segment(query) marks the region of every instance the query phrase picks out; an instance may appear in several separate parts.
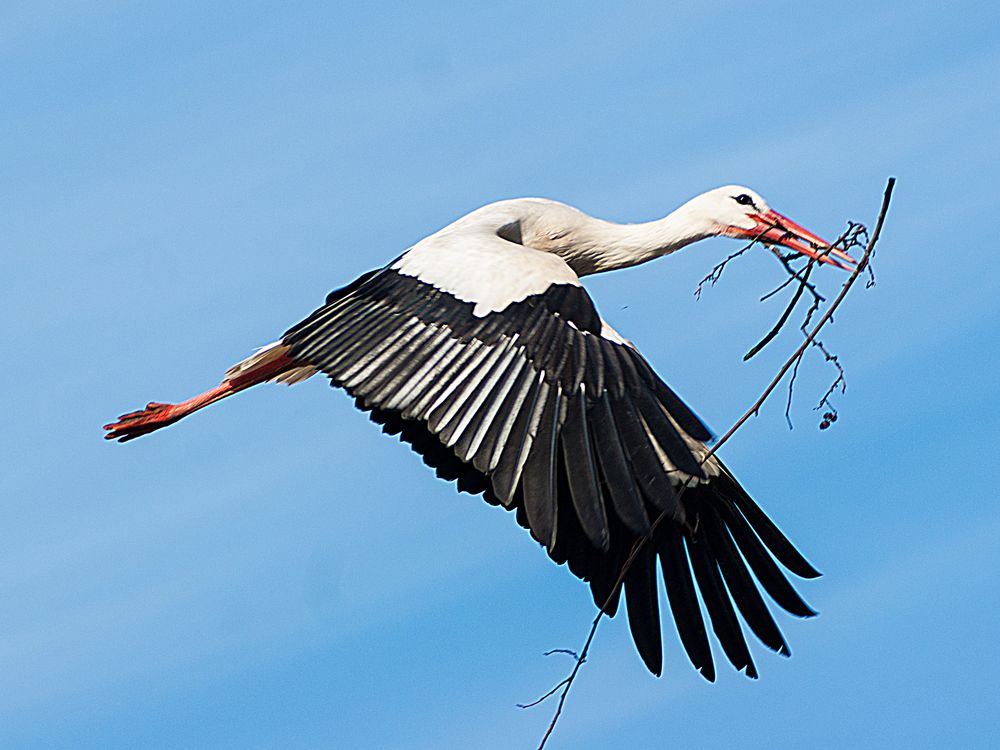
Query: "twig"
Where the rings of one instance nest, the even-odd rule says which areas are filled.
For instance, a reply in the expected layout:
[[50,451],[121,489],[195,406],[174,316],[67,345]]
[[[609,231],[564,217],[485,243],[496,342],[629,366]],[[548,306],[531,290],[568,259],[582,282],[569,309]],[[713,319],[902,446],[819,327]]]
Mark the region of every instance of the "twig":
[[[761,298],[762,302],[777,292],[786,285],[792,281],[797,280],[808,288],[814,296],[819,298],[822,302],[826,300],[818,291],[815,285],[807,282],[806,278],[800,270],[792,267],[790,261],[798,258],[789,258],[781,254],[776,248],[772,246],[771,251],[776,258],[784,267],[790,278],[780,286],[771,292]],[[808,262],[805,271],[817,261],[811,258]],[[843,238],[843,236],[834,243],[835,247]],[[827,254],[829,249],[822,254]]]
[[745,253],[757,242],[757,237],[748,244],[729,256],[714,267],[709,274],[702,278],[695,290],[694,295],[696,299],[700,299],[704,285],[709,282],[711,286],[714,286],[720,278],[725,266],[731,261]]
[[[788,386],[788,392],[784,414],[789,430],[793,429],[791,417],[791,410],[795,385],[797,378],[798,370],[804,355],[804,353],[798,357],[794,364]],[[812,305],[808,309],[800,328],[804,335],[807,335],[807,328],[813,316],[820,306],[820,298],[815,294]],[[838,363],[839,375],[843,377],[843,370]],[[822,343],[816,342],[818,344],[822,347]],[[837,378],[842,381],[842,377]]]
[[[761,340],[744,355],[743,360],[747,361],[758,353],[776,336],[787,321],[806,288],[809,275],[815,266],[815,260],[811,259],[806,268],[800,284],[784,312],[775,325]],[[773,294],[796,278],[791,276],[773,292],[766,296],[762,300]]]
[[[837,418],[837,410],[828,400],[838,387],[842,393],[846,392],[846,375],[837,355],[831,354],[820,340],[814,338],[812,345],[820,350],[826,361],[836,368],[837,376],[817,405],[813,410],[818,410],[826,406],[831,411],[825,412],[819,428],[826,430]],[[869,238],[866,228],[860,223],[848,222],[848,228],[826,252],[839,245],[846,251],[861,245],[861,236],[867,242]],[[795,383],[804,352],[793,367],[788,389],[785,411],[785,418],[789,429],[793,429],[791,411]],[[810,322],[819,309],[822,299],[810,284],[814,299],[800,327],[803,336],[807,336]],[[873,278],[872,266],[869,259],[867,267],[869,275]],[[871,288],[873,282],[869,281],[865,288]],[[832,315],[828,321],[833,321]]]
[[797,276],[793,275],[789,275],[789,277],[774,289],[761,297],[759,301],[762,302],[777,294],[794,281],[797,280]]
[[[792,267],[789,259],[772,246],[771,251],[790,276],[773,290],[760,298],[761,303],[772,297],[794,281],[798,280],[800,284],[782,315],[776,324],[761,340],[745,354],[743,360],[747,361],[758,353],[774,339],[787,322],[790,315],[800,299],[805,289],[809,290],[813,298],[813,303],[809,309],[801,326],[804,334],[813,315],[826,300],[819,292],[815,284],[809,283],[808,278],[820,258],[810,258],[801,271]],[[826,255],[839,246],[845,251],[861,244],[859,237],[863,235],[868,239],[864,226],[854,222],[848,222],[848,228],[825,250],[821,253],[821,257]]]
[[828,429],[832,423],[836,421],[838,414],[837,410],[828,400],[839,387],[841,393],[846,392],[846,382],[844,369],[839,362],[838,357],[829,353],[821,341],[817,340],[814,343],[824,355],[827,361],[832,363],[838,371],[837,377],[814,408],[817,412],[821,408],[827,407],[830,411],[825,412],[819,426],[821,430]]
[[695,290],[694,295],[699,301],[704,285],[709,282],[712,287],[718,282],[724,269],[729,262],[740,256],[757,244],[761,239],[770,229],[775,228],[770,224],[764,226],[758,234],[751,239],[749,243],[713,267],[709,274],[702,278]]
[[799,366],[802,360],[802,356],[798,356],[792,368],[791,376],[788,383],[788,392],[786,400],[785,413],[784,411],[785,420],[789,430],[793,430],[793,425],[790,414],[793,398],[794,388],[797,378]]
[[[857,279],[866,269],[881,231],[888,210],[895,181],[895,177],[890,177],[886,186],[880,211],[873,231],[867,243],[863,256],[835,299],[799,347],[784,364],[756,401],[713,446],[702,460],[702,464],[715,454],[751,417],[756,415],[765,401],[792,367],[796,366],[806,350],[812,345],[821,329],[832,319],[833,313],[842,302]],[[610,593],[601,606],[591,626],[588,636],[572,670],[568,676],[541,699],[530,705],[534,705],[554,695],[561,689],[558,705],[550,723],[538,746],[538,750],[543,750],[561,715],[568,694],[586,658],[605,610],[619,591],[631,565],[642,548],[652,537],[659,524],[666,518],[667,512],[663,510],[652,523],[649,531],[635,542]],[[683,484],[677,494],[678,500],[682,497],[687,486]]]
[[[560,682],[536,700],[525,704],[517,704],[517,707],[523,709],[531,708],[543,702],[557,692],[558,690],[569,682],[570,677],[566,677]],[[583,663],[578,660],[578,665]]]

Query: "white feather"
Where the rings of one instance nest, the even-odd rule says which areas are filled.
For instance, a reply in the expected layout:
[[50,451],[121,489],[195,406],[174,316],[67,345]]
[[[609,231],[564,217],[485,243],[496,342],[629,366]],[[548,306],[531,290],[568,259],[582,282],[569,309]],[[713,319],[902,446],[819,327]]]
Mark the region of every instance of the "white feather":
[[556,283],[580,286],[579,278],[564,260],[554,254],[508,241],[497,235],[497,231],[508,222],[520,220],[523,207],[532,205],[531,199],[491,204],[469,214],[413,246],[390,267],[404,275],[414,277],[464,301],[474,303],[474,315],[480,317],[503,310],[512,303],[543,292]]

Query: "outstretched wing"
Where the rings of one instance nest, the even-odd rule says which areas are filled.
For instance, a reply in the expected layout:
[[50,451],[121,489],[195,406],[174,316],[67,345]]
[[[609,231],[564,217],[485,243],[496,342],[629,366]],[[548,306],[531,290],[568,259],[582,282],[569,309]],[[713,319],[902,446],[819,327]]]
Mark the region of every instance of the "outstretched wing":
[[459,244],[415,248],[390,267],[366,275],[329,296],[326,303],[282,338],[292,359],[323,371],[388,433],[400,435],[443,479],[456,480],[459,488],[511,510],[554,559],[590,584],[595,602],[612,616],[618,608],[616,581],[633,546],[662,512],[667,515],[629,570],[623,585],[631,633],[647,668],[659,675],[662,663],[656,561],[659,557],[669,603],[681,640],[694,666],[708,679],[714,679],[714,665],[697,592],[726,655],[736,668],[757,676],[736,612],[768,647],[786,655],[789,651],[750,573],[785,610],[802,617],[814,614],[796,593],[775,561],[804,578],[818,575],[714,457],[703,463],[711,433],[636,351],[603,323],[576,276],[560,258],[494,237],[463,253]]

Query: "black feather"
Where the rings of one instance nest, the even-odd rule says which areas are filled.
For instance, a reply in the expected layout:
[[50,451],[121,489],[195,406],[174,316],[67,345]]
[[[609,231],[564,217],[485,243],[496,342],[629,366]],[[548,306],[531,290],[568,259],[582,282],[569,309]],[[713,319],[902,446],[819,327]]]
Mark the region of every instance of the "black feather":
[[649,530],[650,522],[620,441],[610,407],[607,394],[596,400],[588,414],[593,438],[593,445],[607,492],[619,517],[634,534],[643,535]]
[[568,406],[566,420],[560,432],[560,439],[562,447],[562,459],[567,469],[568,488],[571,494],[573,506],[582,528],[593,545],[602,551],[607,551],[609,542],[609,530],[588,429],[585,394],[582,389],[575,392],[576,396],[567,396]]
[[655,675],[660,676],[662,669],[662,649],[659,616],[657,583],[655,574],[656,560],[655,555],[650,545],[644,544],[637,553],[623,581],[629,626],[636,646],[647,668]]
[[522,451],[525,443],[529,438],[528,431],[532,417],[537,407],[540,396],[544,399],[548,386],[535,375],[536,379],[515,419],[507,440],[503,446],[500,459],[491,477],[493,487],[496,494],[505,505],[509,504],[514,492],[518,487],[520,477],[518,473]]
[[645,423],[660,446],[677,469],[695,477],[704,478],[703,469],[681,436],[671,423],[650,391],[644,388],[638,388],[633,395],[635,404]]
[[627,394],[612,402],[612,411],[620,441],[632,470],[632,474],[643,493],[659,510],[666,511],[672,519],[681,524],[685,522],[685,511],[678,501],[670,480],[654,449],[642,424],[638,413],[629,396]]
[[660,557],[662,572],[671,609],[679,637],[692,664],[710,683],[715,681],[715,668],[704,622],[698,600],[683,537],[678,527],[670,523],[661,523],[655,532],[654,543]]
[[717,563],[713,557],[703,534],[699,532],[688,546],[694,572],[714,630],[729,660],[737,670],[746,670],[746,676],[756,679],[758,675],[734,610],[720,575]]
[[556,536],[557,490],[556,482],[557,460],[558,421],[560,408],[558,386],[550,387],[525,466],[521,480],[526,514],[533,534],[538,541],[550,548],[554,545]]
[[817,614],[797,593],[762,544],[742,515],[726,502],[721,502],[718,506],[736,543],[757,579],[772,598],[786,611],[800,617],[810,617]]
[[773,650],[787,656],[791,656],[788,647],[757,589],[737,549],[724,527],[721,520],[711,505],[701,517],[707,540],[718,563],[732,598],[750,628],[764,644]]
[[751,527],[769,550],[783,565],[797,575],[807,579],[819,577],[821,575],[801,554],[786,537],[730,475],[726,472],[727,481],[720,480],[720,487],[724,489],[742,513]]

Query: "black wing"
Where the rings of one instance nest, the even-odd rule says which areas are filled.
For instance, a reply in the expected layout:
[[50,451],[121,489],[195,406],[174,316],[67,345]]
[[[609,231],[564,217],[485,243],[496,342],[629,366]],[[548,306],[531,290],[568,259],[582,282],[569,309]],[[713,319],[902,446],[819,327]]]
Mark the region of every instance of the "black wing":
[[775,560],[802,578],[819,576],[716,459],[704,470],[700,464],[710,432],[632,347],[602,333],[602,321],[583,287],[563,283],[485,315],[474,315],[474,304],[389,268],[366,275],[328,297],[326,304],[283,336],[291,357],[325,372],[335,386],[343,387],[386,433],[399,435],[444,479],[457,481],[459,488],[516,512],[518,522],[546,547],[550,557],[590,584],[595,602],[612,616],[618,608],[615,582],[632,547],[663,511],[667,514],[625,578],[624,589],[630,629],[647,668],[659,675],[662,663],[656,558],[660,560],[668,600],[682,643],[695,667],[709,680],[714,679],[714,667],[698,594],[725,654],[736,668],[757,676],[736,611],[766,646],[785,655],[790,653],[751,576],[786,610],[803,618],[814,614],[793,589]]

